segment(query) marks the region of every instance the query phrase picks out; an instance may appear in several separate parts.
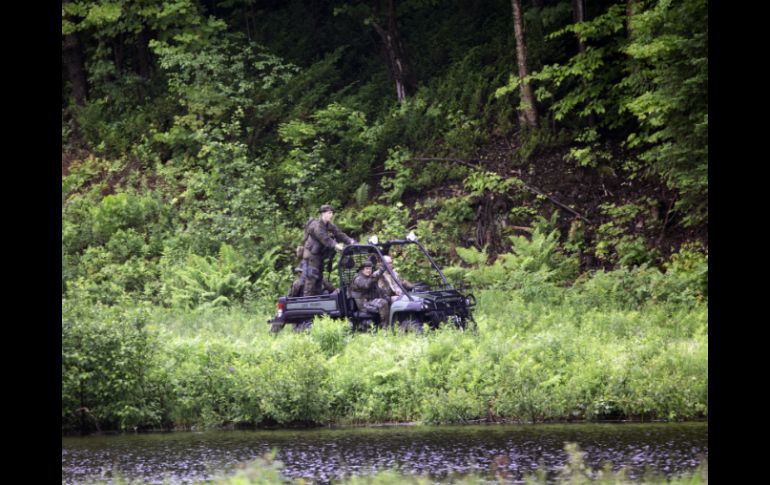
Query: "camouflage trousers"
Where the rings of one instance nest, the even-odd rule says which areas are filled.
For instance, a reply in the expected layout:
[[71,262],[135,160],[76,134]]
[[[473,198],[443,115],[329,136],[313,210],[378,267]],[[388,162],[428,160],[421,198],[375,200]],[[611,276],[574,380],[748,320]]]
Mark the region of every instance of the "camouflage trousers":
[[379,314],[380,318],[380,328],[385,328],[388,326],[389,314],[389,303],[386,299],[382,298],[375,298],[367,301],[363,304],[362,309],[371,312]]
[[323,279],[323,272],[322,268],[323,262],[323,258],[319,255],[312,255],[308,258],[305,258],[304,262],[306,262],[305,275],[305,279],[303,291],[303,295],[306,296],[317,295],[321,293],[321,282]]
[[[306,269],[306,264],[303,260],[299,267],[303,269],[302,270],[298,277],[291,285],[291,289],[289,289],[289,296],[305,296],[305,283],[307,282]],[[321,281],[313,281],[313,292],[309,295],[319,295],[324,291],[332,294],[337,288],[321,276]]]

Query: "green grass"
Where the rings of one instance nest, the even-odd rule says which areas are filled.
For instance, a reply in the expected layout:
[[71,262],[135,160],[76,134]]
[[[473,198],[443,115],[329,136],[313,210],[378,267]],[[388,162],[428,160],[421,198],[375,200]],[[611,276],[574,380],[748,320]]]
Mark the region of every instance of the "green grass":
[[237,308],[190,312],[152,307],[124,309],[65,307],[63,333],[63,389],[62,414],[65,430],[83,426],[78,410],[86,406],[101,429],[280,424],[358,424],[401,421],[432,423],[460,423],[481,420],[536,422],[560,420],[649,419],[686,420],[708,416],[708,315],[706,302],[686,305],[661,302],[632,307],[609,302],[601,308],[583,303],[577,289],[569,288],[556,301],[525,301],[515,292],[487,290],[478,293],[478,334],[445,328],[423,335],[392,333],[350,334],[347,322],[319,318],[311,331],[298,334],[286,329],[276,336],[268,333],[268,304],[259,311]]

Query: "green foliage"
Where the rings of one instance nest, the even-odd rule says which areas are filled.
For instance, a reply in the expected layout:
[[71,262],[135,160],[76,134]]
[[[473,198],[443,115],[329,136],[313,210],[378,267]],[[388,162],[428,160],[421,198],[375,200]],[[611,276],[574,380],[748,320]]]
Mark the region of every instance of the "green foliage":
[[677,188],[682,196],[676,207],[686,212],[684,225],[692,225],[708,219],[708,100],[708,9],[706,0],[689,0],[681,2],[657,1],[648,9],[633,16],[631,20],[632,40],[624,51],[633,59],[632,70],[623,83],[631,94],[622,106],[639,120],[640,129],[630,134],[627,139],[629,146],[642,148],[641,158],[673,188]]
[[[622,79],[622,63],[612,62],[615,54],[622,48],[624,40],[623,32],[625,17],[625,7],[620,5],[612,5],[602,14],[588,21],[570,24],[547,37],[551,39],[568,34],[574,34],[587,45],[585,50],[576,54],[563,64],[546,65],[540,70],[530,75],[531,80],[539,83],[539,87],[534,91],[538,101],[553,100],[550,108],[556,121],[566,120],[571,116],[582,118],[593,116],[601,116],[601,125],[614,129],[624,123],[619,111],[620,105],[620,92],[613,87]],[[560,90],[558,98],[553,95]]]
[[222,485],[272,485],[287,482],[287,479],[281,474],[284,464],[276,459],[276,450],[255,459],[237,470],[233,475],[224,477],[216,477],[211,483]]
[[289,192],[285,196],[292,207],[315,207],[326,201],[348,199],[353,188],[362,186],[372,163],[372,147],[376,133],[367,123],[363,113],[333,102],[324,108],[313,113],[310,122],[292,120],[280,126],[278,130],[281,140],[291,146],[287,156],[282,162],[278,170],[285,174],[284,182]]
[[643,199],[640,204],[626,204],[618,206],[614,204],[602,204],[600,207],[605,215],[609,218],[608,222],[601,224],[597,231],[597,240],[595,252],[598,259],[615,262],[622,267],[627,267],[644,264],[649,264],[656,260],[657,254],[655,248],[650,248],[643,236],[635,236],[627,232],[635,221],[639,225],[643,225],[642,213],[654,203],[651,199]]
[[411,159],[411,155],[408,150],[405,150],[400,147],[389,150],[389,155],[385,163],[386,170],[390,170],[395,172],[395,176],[382,179],[380,185],[387,191],[385,195],[388,202],[394,202],[400,199],[413,181],[413,170],[408,166],[407,162]]
[[385,335],[358,335],[351,339],[342,354],[332,360],[330,383],[332,387],[332,416],[339,420],[357,422],[377,422],[399,420],[412,420],[416,417],[419,402],[414,381],[414,371],[425,343],[405,336]]
[[[85,195],[71,194],[63,205],[62,216],[63,292],[70,291],[90,300],[113,304],[129,294],[141,299],[156,300],[159,289],[157,264],[162,250],[162,240],[168,233],[171,222],[168,208],[153,194],[144,195],[131,192],[122,192],[101,198],[96,191]],[[84,172],[78,172],[72,176],[80,178]]]
[[204,257],[193,254],[188,255],[184,265],[165,267],[163,273],[163,295],[171,304],[191,309],[198,309],[219,306],[227,306],[237,301],[241,301],[250,288],[249,277],[242,275],[244,268],[243,258],[229,245],[223,244],[216,259],[209,257]]
[[350,327],[349,323],[343,320],[334,320],[327,316],[314,319],[311,334],[313,340],[317,342],[324,355],[329,358],[342,352],[350,336]]
[[[70,427],[79,427],[81,417],[104,428],[118,427],[122,415],[127,426],[158,426],[164,422],[182,426],[308,422],[380,422],[384,421],[463,422],[485,418],[530,421],[616,417],[682,419],[708,415],[708,299],[696,291],[703,286],[705,256],[690,248],[675,258],[666,274],[643,267],[598,273],[553,297],[554,288],[527,291],[502,289],[476,291],[479,334],[463,333],[449,327],[420,336],[410,333],[350,334],[348,322],[317,318],[311,331],[298,334],[287,330],[271,338],[265,323],[274,309],[212,308],[192,313],[178,309],[111,307],[66,301],[63,322],[63,413]],[[94,417],[78,414],[81,387],[86,385],[87,407]],[[484,259],[477,250],[475,261],[483,265]],[[143,383],[143,391],[128,392]]]
[[692,298],[703,299],[708,297],[708,251],[701,246],[695,243],[683,245],[679,252],[673,254],[670,260],[665,264],[667,277],[671,287],[668,293],[672,297],[676,295],[684,300]]
[[630,269],[620,268],[610,272],[598,271],[588,278],[579,280],[576,286],[580,291],[580,300],[592,306],[618,305],[627,308],[637,307],[646,303],[666,301],[686,306],[693,306],[707,299],[708,269],[706,254],[689,248],[684,248],[678,253],[674,254],[667,264],[668,270],[664,274],[658,269],[644,264]]
[[487,171],[472,171],[464,181],[465,187],[471,196],[480,196],[486,191],[498,194],[503,194],[515,186],[522,182],[515,178],[504,179],[495,173]]
[[[63,423],[66,428],[131,428],[135,426],[405,421],[460,422],[488,417],[532,421],[624,415],[676,419],[707,415],[708,249],[686,245],[658,270],[659,253],[649,244],[662,229],[652,213],[657,201],[618,194],[602,201],[602,224],[597,227],[573,223],[561,246],[554,221],[538,220],[542,200],[529,200],[509,168],[512,163],[539,176],[539,156],[565,155],[573,170],[608,178],[620,188],[647,175],[644,191],[661,177],[678,197],[669,226],[707,222],[707,9],[705,0],[638,2],[629,21],[624,4],[594,5],[590,20],[573,25],[568,2],[524,10],[532,82],[544,114],[540,128],[517,136],[518,77],[510,77],[515,60],[508,2],[475,11],[460,1],[448,8],[434,1],[400,3],[398,20],[420,88],[398,104],[375,37],[363,22],[300,2],[264,4],[255,19],[251,2],[226,2],[213,8],[189,0],[120,2],[67,2],[62,8],[62,35],[78,34],[89,91],[84,106],[75,106],[69,81],[63,85],[62,250]],[[311,332],[268,337],[265,322],[273,313],[275,297],[288,289],[302,225],[322,202],[339,206],[336,222],[347,234],[399,238],[414,229],[449,275],[479,287],[479,336],[448,330],[425,335],[349,335],[345,323],[320,318]],[[500,195],[508,203],[497,222],[534,226],[531,237],[511,236],[493,262],[485,250],[472,249],[477,203]],[[394,255],[400,273],[414,282],[433,272],[417,251]],[[591,254],[615,270],[577,276],[578,253]],[[484,165],[473,171],[457,159]],[[576,50],[575,35],[587,48]]]
[[163,401],[165,393],[162,374],[158,370],[158,342],[156,336],[147,330],[147,312],[144,308],[108,310],[100,306],[87,308],[64,302],[62,320],[62,431],[77,429],[135,429],[139,426],[159,426],[167,421]]
[[512,252],[499,255],[491,265],[486,264],[489,258],[485,251],[479,251],[474,248],[457,248],[458,254],[466,264],[470,264],[471,268],[465,271],[459,271],[472,286],[479,288],[494,288],[519,291],[528,298],[538,298],[547,295],[554,298],[558,293],[556,286],[572,281],[577,275],[580,263],[575,256],[569,256],[563,253],[559,245],[559,230],[546,231],[543,227],[534,227],[531,239],[521,236],[511,236]]
[[262,361],[251,381],[259,388],[260,405],[266,415],[280,424],[297,421],[312,422],[322,422],[326,419],[332,397],[329,387],[329,368],[319,345],[311,339],[297,335],[291,335],[273,342],[269,349],[270,358]]
[[211,20],[206,24],[212,31],[208,39],[204,35],[191,37],[177,36],[173,41],[151,41],[150,46],[159,57],[159,65],[167,73],[169,90],[188,113],[213,122],[223,120],[236,109],[254,109],[260,111],[268,109],[271,103],[265,97],[266,90],[289,81],[297,70],[294,66],[285,63],[281,59],[259,47],[246,42],[244,36],[236,34],[220,34],[225,24]]

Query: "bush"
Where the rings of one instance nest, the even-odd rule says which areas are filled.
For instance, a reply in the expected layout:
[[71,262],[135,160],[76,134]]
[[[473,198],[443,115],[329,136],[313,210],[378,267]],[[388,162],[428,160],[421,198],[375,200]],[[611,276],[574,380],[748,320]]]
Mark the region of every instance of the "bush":
[[218,306],[228,306],[237,301],[242,301],[247,292],[250,288],[249,277],[240,274],[243,270],[243,261],[239,254],[229,245],[223,244],[216,259],[189,253],[184,265],[168,265],[163,268],[163,296],[172,305],[192,309],[199,309]]
[[312,328],[310,333],[312,338],[319,346],[326,357],[329,358],[340,353],[345,347],[350,337],[351,325],[345,320],[336,320],[324,315],[324,317],[314,319]]
[[534,301],[540,298],[557,299],[561,293],[558,285],[564,284],[575,277],[580,263],[576,256],[569,256],[561,252],[558,243],[558,231],[544,232],[537,226],[533,232],[531,240],[521,236],[510,237],[512,244],[512,252],[500,255],[491,266],[485,263],[488,259],[485,251],[479,251],[474,248],[457,248],[458,255],[472,268],[465,270],[454,268],[448,269],[449,274],[460,275],[474,287],[500,289],[520,292],[529,301]]
[[329,387],[329,372],[328,365],[319,345],[307,336],[293,334],[274,341],[263,356],[251,379],[265,417],[281,424],[295,422],[322,423],[327,420],[332,397]]
[[64,302],[62,325],[62,427],[64,431],[76,429],[134,429],[139,426],[159,426],[167,421],[166,410],[163,404],[164,393],[162,380],[155,371],[158,361],[160,344],[152,333],[146,330],[147,310],[141,307],[134,309],[107,308],[102,306],[90,307]]

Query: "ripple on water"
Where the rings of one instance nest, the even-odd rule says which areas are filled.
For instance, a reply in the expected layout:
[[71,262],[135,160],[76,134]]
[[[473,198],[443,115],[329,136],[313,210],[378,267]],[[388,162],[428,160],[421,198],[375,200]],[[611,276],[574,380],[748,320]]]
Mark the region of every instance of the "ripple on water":
[[194,433],[171,433],[63,438],[62,457],[62,481],[67,484],[110,479],[116,472],[126,479],[152,483],[188,483],[195,480],[206,480],[221,472],[231,472],[237,467],[273,449],[278,449],[277,459],[285,463],[284,476],[326,482],[347,476],[373,473],[379,470],[396,468],[408,473],[423,474],[437,477],[449,474],[475,472],[503,477],[507,483],[519,483],[543,464],[551,477],[567,462],[564,442],[577,442],[585,454],[585,462],[595,470],[608,463],[616,470],[628,466],[629,477],[642,476],[648,467],[667,476],[692,471],[708,454],[707,423],[674,424],[618,424],[499,426],[468,426],[261,431],[237,431]]

